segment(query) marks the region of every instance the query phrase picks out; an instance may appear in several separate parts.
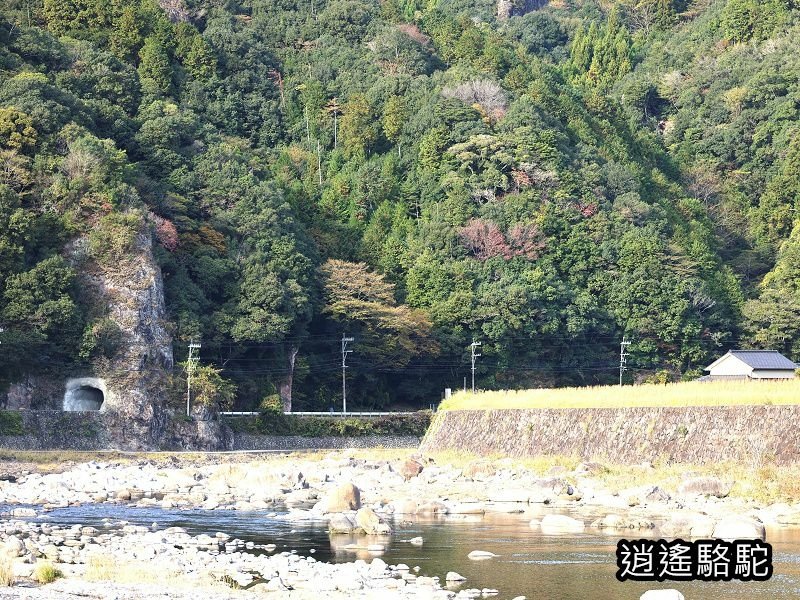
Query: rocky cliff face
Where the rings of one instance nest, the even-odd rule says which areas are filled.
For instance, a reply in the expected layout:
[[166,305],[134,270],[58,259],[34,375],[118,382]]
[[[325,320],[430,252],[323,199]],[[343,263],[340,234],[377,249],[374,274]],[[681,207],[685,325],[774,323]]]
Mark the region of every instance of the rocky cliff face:
[[95,313],[103,316],[114,324],[119,333],[119,340],[112,355],[96,359],[91,367],[81,369],[62,378],[31,376],[12,386],[7,395],[6,405],[8,409],[82,410],[99,405],[98,421],[103,427],[103,444],[119,449],[136,450],[167,448],[223,449],[231,445],[230,432],[220,421],[182,422],[182,412],[173,419],[167,403],[169,380],[174,365],[171,336],[167,325],[162,275],[153,255],[152,237],[148,227],[136,236],[133,245],[120,261],[101,263],[87,257],[85,239],[77,239],[66,249],[79,273],[78,280]]
[[533,11],[539,9],[548,4],[549,0],[497,0],[497,11],[498,19],[502,21],[507,19],[512,16],[521,16]]
[[106,395],[101,411],[108,413],[112,427],[109,437],[116,446],[133,449],[158,446],[167,422],[164,404],[167,386],[167,377],[173,366],[172,340],[166,326],[162,274],[153,257],[151,236],[149,230],[137,235],[133,249],[123,262],[106,266],[92,264],[81,275],[82,283],[88,287],[121,333],[121,342],[116,353],[111,358],[96,365],[93,375],[105,381]]

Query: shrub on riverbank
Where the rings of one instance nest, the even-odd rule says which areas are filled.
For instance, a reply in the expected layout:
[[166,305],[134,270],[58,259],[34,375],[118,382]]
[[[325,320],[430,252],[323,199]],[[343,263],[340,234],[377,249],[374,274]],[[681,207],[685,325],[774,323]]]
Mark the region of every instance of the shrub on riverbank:
[[37,562],[33,572],[32,578],[40,584],[48,584],[63,576],[63,573],[49,561],[40,561]]
[[22,415],[17,411],[0,410],[0,435],[23,435],[24,431]]
[[411,414],[364,418],[360,417],[312,417],[289,415],[273,411],[266,411],[254,418],[244,418],[228,419],[228,423],[236,432],[266,435],[286,435],[308,437],[339,437],[377,435],[410,435],[423,437],[430,423],[432,414],[428,411],[422,411]]
[[441,404],[440,410],[481,410],[504,409],[646,407],[687,406],[717,406],[787,404],[796,404],[800,402],[800,379],[779,381],[753,381],[685,382],[662,385],[654,384],[630,386],[606,386],[571,388],[489,391],[476,394],[458,392]]

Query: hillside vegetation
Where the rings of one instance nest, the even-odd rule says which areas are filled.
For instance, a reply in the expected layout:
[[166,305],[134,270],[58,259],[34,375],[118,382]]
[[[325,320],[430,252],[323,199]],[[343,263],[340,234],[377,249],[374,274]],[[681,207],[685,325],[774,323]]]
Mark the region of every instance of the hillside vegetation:
[[629,363],[634,381],[690,378],[728,347],[770,347],[800,360],[800,54],[800,9],[794,0],[650,0],[514,2],[501,15],[489,0],[6,0],[0,9],[0,385],[35,375],[57,376],[111,360],[120,347],[111,311],[86,293],[80,278],[90,264],[115,265],[128,254],[138,234],[152,232],[165,281],[167,308],[179,360],[190,340],[202,340],[201,360],[227,380],[226,398],[245,411],[293,387],[295,409],[326,409],[341,400],[340,337],[351,335],[348,397],[350,408],[380,407],[392,402],[423,406],[468,374],[470,341],[483,341],[477,380],[484,389],[612,383],[623,334],[633,341]]

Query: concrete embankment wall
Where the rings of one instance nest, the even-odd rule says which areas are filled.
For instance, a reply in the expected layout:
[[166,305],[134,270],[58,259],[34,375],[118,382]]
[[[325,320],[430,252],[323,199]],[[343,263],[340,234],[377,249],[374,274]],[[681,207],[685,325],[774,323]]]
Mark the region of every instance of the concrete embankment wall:
[[625,408],[445,411],[437,414],[421,446],[422,452],[453,451],[485,456],[502,455],[519,458],[547,455],[574,456],[584,460],[604,460],[617,463],[630,464],[660,460],[699,464],[730,460],[755,465],[770,462],[785,464],[800,462],[800,406],[765,406],[637,408]]
[[419,438],[414,436],[394,435],[337,436],[312,437],[298,436],[275,436],[244,434],[234,433],[233,450],[297,450],[320,449],[359,448],[417,448],[420,442]]

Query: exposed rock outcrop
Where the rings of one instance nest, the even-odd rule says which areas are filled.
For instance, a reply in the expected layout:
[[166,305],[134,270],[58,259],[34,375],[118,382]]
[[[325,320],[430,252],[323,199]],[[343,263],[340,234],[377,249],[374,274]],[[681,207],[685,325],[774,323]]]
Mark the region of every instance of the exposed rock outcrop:
[[502,21],[506,20],[511,16],[521,16],[545,6],[549,0],[497,0],[497,13],[498,19]]
[[108,413],[112,443],[120,448],[141,449],[158,447],[164,435],[168,419],[164,409],[168,373],[173,367],[172,341],[165,325],[165,309],[162,274],[152,254],[152,237],[149,230],[139,233],[131,250],[122,262],[106,265],[90,262],[79,277],[105,310],[109,319],[119,328],[121,339],[118,350],[107,363],[96,365],[94,375],[106,380],[107,392],[101,411]]
[[[45,409],[53,411],[98,411],[96,425],[103,431],[85,437],[109,447],[130,450],[141,450],[159,448],[222,449],[233,447],[231,430],[217,420],[183,421],[170,419],[166,403],[169,376],[173,368],[172,340],[167,326],[162,275],[153,255],[151,231],[146,226],[135,236],[133,244],[120,261],[97,261],[88,256],[86,238],[75,239],[65,250],[78,273],[78,282],[93,313],[107,319],[118,332],[118,342],[112,354],[95,360],[92,366],[60,377],[30,376],[9,388],[6,404],[11,409]],[[58,446],[64,445],[64,440],[57,441]]]

